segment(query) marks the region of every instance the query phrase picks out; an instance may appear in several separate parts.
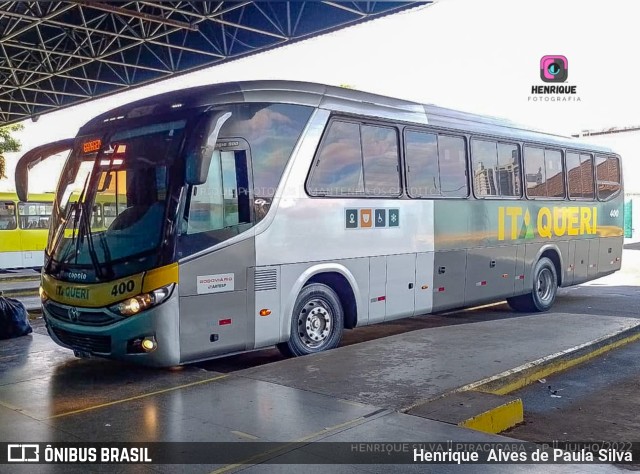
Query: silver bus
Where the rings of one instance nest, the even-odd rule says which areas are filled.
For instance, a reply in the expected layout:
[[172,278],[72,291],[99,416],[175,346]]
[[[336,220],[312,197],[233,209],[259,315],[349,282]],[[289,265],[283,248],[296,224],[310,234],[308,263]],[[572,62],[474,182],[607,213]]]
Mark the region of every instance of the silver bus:
[[[172,366],[275,345],[286,355],[300,356],[337,347],[344,329],[505,299],[517,311],[548,311],[558,290],[620,270],[623,239],[623,195],[620,157],[609,149],[523,128],[507,121],[346,89],[310,83],[279,81],[254,81],[210,85],[167,93],[116,108],[88,122],[74,138],[50,144],[53,152],[67,146],[70,152],[58,184],[42,276],[41,295],[45,321],[51,338],[81,356],[100,356],[157,366]],[[15,179],[20,198],[28,198],[28,169],[48,156],[47,145],[21,159]],[[96,203],[109,207],[111,219],[95,225]]]

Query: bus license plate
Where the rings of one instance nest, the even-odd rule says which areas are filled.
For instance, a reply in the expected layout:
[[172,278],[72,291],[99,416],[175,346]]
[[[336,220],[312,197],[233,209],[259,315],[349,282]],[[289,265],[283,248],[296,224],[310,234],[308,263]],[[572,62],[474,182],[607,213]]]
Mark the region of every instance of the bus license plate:
[[74,350],[74,356],[78,358],[87,359],[92,357],[91,353],[86,351],[76,350]]

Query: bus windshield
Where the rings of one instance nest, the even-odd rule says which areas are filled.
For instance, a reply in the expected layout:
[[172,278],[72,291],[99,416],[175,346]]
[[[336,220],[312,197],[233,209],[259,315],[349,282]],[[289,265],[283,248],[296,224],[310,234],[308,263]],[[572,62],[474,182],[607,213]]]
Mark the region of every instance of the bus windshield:
[[79,138],[61,176],[47,251],[51,265],[62,271],[85,269],[89,281],[93,275],[98,281],[145,270],[158,264],[158,250],[162,240],[172,173],[182,143],[186,120],[177,120],[114,132],[103,137],[83,137]]

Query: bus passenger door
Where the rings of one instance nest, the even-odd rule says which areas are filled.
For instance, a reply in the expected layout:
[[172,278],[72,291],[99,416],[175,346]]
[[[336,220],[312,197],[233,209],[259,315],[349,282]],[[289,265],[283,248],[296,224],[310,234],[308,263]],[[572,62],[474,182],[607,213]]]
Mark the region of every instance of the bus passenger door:
[[[209,358],[221,354],[245,350],[253,347],[253,308],[249,309],[247,291],[248,268],[255,267],[255,240],[250,236],[231,245],[216,250],[216,246],[250,229],[253,224],[251,170],[248,146],[242,140],[235,140],[231,146],[218,146],[213,156],[205,184],[191,186],[189,199],[185,207],[185,219],[178,242],[178,255],[180,259],[180,317],[179,326],[181,363]],[[198,253],[197,259],[189,257]]]
[[386,281],[386,310],[385,321],[414,315],[415,272],[416,258],[416,254],[405,254],[403,255],[393,255],[387,256]]

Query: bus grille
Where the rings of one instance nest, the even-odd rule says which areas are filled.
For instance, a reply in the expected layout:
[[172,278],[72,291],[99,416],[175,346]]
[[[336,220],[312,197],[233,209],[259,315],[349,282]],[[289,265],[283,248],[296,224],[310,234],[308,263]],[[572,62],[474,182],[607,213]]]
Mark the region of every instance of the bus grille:
[[62,343],[71,347],[74,349],[93,353],[110,354],[111,350],[111,336],[88,335],[76,333],[53,327],[53,330],[55,334]]
[[274,268],[270,269],[255,269],[254,283],[255,291],[259,291],[274,290],[277,288],[277,269]]
[[117,319],[104,312],[101,310],[94,311],[78,310],[75,319],[71,319],[69,312],[69,308],[60,306],[54,303],[49,302],[44,305],[49,314],[56,319],[66,322],[71,322],[77,324],[93,326],[100,326],[107,325],[117,320]]

